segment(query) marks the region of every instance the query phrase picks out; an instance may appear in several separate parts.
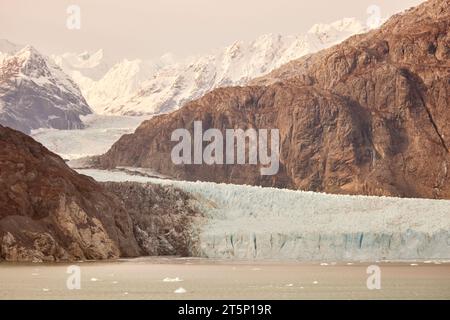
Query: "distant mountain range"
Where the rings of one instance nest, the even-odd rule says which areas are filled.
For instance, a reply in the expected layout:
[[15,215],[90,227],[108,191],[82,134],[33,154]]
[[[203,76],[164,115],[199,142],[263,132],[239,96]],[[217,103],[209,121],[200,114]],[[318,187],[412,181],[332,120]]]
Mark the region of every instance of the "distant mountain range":
[[238,41],[227,47],[216,50],[208,54],[178,60],[169,54],[155,60],[125,60],[117,62],[110,58],[101,50],[91,54],[85,52],[80,54],[70,53],[52,57],[55,62],[78,84],[91,107],[98,113],[121,115],[139,115],[165,113],[178,109],[185,103],[197,98],[218,87],[237,85],[241,85],[276,68],[289,61],[338,43],[352,35],[366,31],[366,27],[352,17],[329,24],[316,24],[305,34],[293,36],[284,36],[272,34],[265,35],[249,43]]
[[252,42],[247,43],[238,41],[228,47],[216,50],[206,55],[186,58],[177,61],[172,55],[167,54],[156,60],[130,60],[116,61],[105,54],[102,50],[92,53],[68,53],[47,57],[30,46],[17,45],[7,40],[0,40],[0,124],[17,129],[29,134],[33,130],[41,128],[72,129],[81,129],[85,126],[79,117],[94,112],[104,114],[138,116],[170,112],[216,88],[235,85],[243,85],[252,79],[267,73],[289,61],[338,43],[349,36],[364,31],[365,27],[355,19],[347,18],[331,24],[319,24],[312,27],[307,34],[294,36],[265,35]]

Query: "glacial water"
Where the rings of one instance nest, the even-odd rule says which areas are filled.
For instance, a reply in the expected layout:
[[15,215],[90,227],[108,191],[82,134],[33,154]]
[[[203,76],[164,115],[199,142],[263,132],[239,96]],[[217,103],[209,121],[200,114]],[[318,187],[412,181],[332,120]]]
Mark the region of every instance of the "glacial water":
[[[143,258],[113,262],[75,262],[80,268],[80,289],[69,290],[66,284],[69,276],[67,272],[69,264],[20,264],[0,263],[0,299],[270,299],[450,299],[450,263],[431,261],[394,263],[388,262],[359,263],[355,262],[316,262],[312,263],[215,260],[205,259],[190,259],[170,257],[160,258]],[[367,268],[371,263],[380,266],[380,289],[369,290],[366,283],[368,279]]]

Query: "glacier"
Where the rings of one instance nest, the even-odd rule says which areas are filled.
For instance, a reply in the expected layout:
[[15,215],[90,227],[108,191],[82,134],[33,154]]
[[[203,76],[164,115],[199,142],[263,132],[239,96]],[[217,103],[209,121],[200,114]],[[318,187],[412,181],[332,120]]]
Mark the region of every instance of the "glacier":
[[201,252],[199,256],[218,259],[247,259],[317,261],[360,261],[446,259],[450,259],[450,200],[414,199],[384,197],[337,195],[282,189],[257,187],[253,186],[181,181],[147,177],[140,175],[146,170],[127,168],[128,172],[120,171],[107,171],[91,169],[81,169],[77,172],[90,176],[99,181],[134,181],[144,183],[170,184],[194,195],[205,217],[198,225]]
[[135,117],[106,115],[91,114],[84,116],[79,116],[84,126],[84,130],[60,130],[49,128],[42,128],[31,131],[31,136],[37,141],[44,145],[50,150],[56,153],[66,160],[72,160],[106,153],[113,144],[122,136],[133,132],[143,121],[151,118],[151,116]]

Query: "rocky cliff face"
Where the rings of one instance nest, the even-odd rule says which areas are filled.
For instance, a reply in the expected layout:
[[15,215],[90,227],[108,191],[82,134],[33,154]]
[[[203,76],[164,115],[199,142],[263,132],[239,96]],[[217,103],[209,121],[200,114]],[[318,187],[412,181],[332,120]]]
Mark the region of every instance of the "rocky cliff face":
[[102,184],[106,189],[121,199],[125,208],[132,220],[136,240],[140,247],[143,255],[150,256],[178,255],[179,256],[198,256],[199,250],[198,227],[200,226],[198,222],[202,221],[202,216],[198,208],[198,202],[189,194],[171,186],[163,186],[151,184],[144,184],[132,182],[108,182]]
[[[189,225],[188,218],[182,215],[195,212],[182,206],[191,199],[183,193],[154,187],[155,191],[148,185],[140,194],[137,186],[132,187],[137,195],[142,194],[138,201],[124,189],[109,186],[111,192],[91,178],[78,174],[67,166],[61,158],[52,153],[29,137],[19,132],[0,125],[0,223],[0,260],[17,261],[47,261],[93,259],[103,259],[138,256],[145,253],[182,252],[183,243],[176,246],[177,235],[162,233],[175,228],[181,235]],[[168,239],[167,251],[162,250],[158,240]],[[142,211],[137,210],[136,206],[145,206],[150,203],[152,207]],[[157,216],[164,208],[168,209],[164,218]],[[119,191],[122,198],[126,196],[126,201],[115,195],[113,191]],[[170,206],[173,198],[181,199]],[[174,220],[172,214],[178,214],[178,219]],[[139,228],[141,234],[136,233]]]
[[34,129],[43,128],[70,129],[80,129],[84,127],[80,116],[92,113],[76,84],[63,73],[61,69],[31,46],[27,46],[16,52],[2,55],[0,62],[0,124],[16,129],[28,134]]
[[[450,113],[448,108],[450,81],[450,3],[446,0],[431,0],[402,14],[393,17],[379,29],[353,37],[339,45],[287,64],[264,77],[253,81],[252,86],[217,89],[171,114],[157,117],[143,123],[134,134],[124,136],[103,156],[98,159],[100,167],[131,166],[148,167],[179,179],[242,183],[338,193],[437,198],[450,198],[449,155],[450,139]],[[191,131],[195,120],[203,121],[203,129],[249,128],[266,129],[278,128],[280,132],[280,172],[274,176],[261,176],[257,165],[173,165],[169,154],[175,143],[170,141],[172,130],[185,127]]]

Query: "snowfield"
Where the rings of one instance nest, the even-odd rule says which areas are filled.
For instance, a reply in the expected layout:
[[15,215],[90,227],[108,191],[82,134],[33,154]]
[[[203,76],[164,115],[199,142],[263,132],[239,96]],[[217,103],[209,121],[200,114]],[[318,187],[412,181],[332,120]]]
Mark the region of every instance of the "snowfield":
[[118,171],[107,171],[84,169],[77,172],[94,177],[97,181],[134,181],[144,183],[170,184],[195,195],[206,217],[205,221],[199,226],[202,255],[212,258],[259,259],[302,260],[311,261],[352,261],[450,259],[450,200],[409,199],[378,197],[334,195],[290,190],[203,182],[192,182],[150,178]]

